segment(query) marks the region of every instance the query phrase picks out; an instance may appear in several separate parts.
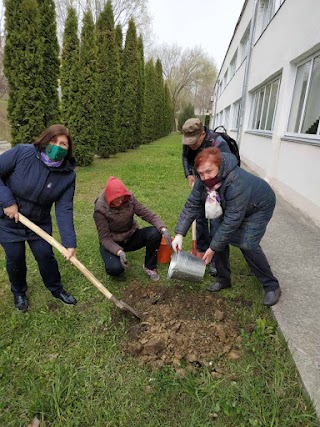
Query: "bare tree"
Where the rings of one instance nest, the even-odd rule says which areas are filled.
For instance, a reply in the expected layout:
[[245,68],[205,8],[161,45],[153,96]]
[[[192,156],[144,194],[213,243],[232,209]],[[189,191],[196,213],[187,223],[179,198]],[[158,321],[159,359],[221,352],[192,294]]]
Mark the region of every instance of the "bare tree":
[[[148,11],[148,0],[112,0],[114,15],[115,25],[120,24],[123,28],[125,34],[130,17],[134,19],[138,33],[149,35],[152,33],[151,28],[151,20]],[[68,7],[73,7],[77,12],[79,22],[81,22],[84,12],[89,9],[91,12],[95,22],[106,4],[108,0],[55,0],[56,5],[59,37],[60,38],[63,31],[64,24]]]
[[206,53],[201,48],[197,47],[184,50],[177,45],[162,44],[153,50],[150,54],[155,58],[160,58],[163,68],[163,72],[172,96],[174,107],[176,112],[188,103],[192,103],[197,109],[203,110],[207,109],[210,103],[210,99],[214,82],[217,74],[217,69],[214,60],[210,59]]

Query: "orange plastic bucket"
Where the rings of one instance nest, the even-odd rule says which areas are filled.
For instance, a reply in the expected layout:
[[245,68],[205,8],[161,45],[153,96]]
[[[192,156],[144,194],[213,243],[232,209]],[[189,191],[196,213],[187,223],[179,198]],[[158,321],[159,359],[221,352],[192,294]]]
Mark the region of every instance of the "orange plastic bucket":
[[160,263],[165,264],[170,263],[171,257],[172,252],[173,252],[172,248],[169,248],[163,236],[162,237],[161,242],[159,248],[157,256],[157,260],[159,264]]

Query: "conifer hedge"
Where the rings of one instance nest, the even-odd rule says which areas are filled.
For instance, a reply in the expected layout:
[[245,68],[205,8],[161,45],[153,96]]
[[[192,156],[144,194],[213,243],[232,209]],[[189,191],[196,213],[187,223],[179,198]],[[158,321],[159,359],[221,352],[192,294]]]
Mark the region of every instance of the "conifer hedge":
[[43,47],[42,38],[40,34],[41,25],[38,4],[36,0],[7,0],[5,13],[6,25],[6,41],[4,55],[4,71],[9,83],[8,115],[10,123],[12,127],[11,133],[13,146],[19,143],[32,143],[40,134],[45,129],[44,116],[45,96],[44,92],[42,74],[43,76]]

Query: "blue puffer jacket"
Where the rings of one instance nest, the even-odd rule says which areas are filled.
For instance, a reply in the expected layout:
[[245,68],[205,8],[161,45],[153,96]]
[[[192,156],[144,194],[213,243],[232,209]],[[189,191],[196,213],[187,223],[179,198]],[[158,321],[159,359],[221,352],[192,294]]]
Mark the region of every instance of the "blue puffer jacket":
[[[222,251],[228,243],[244,249],[253,249],[257,248],[266,230],[267,225],[271,218],[275,207],[275,195],[272,189],[268,183],[262,179],[244,170],[237,166],[237,161],[234,155],[226,153],[221,153],[222,161],[218,176],[222,184],[218,190],[221,200],[221,206],[223,210],[223,215],[219,218],[213,221],[214,225],[214,233],[209,247],[215,251]],[[175,232],[185,236],[194,219],[204,214],[204,208],[207,195],[207,189],[200,179],[197,179],[181,213],[176,227]]]
[[73,199],[75,188],[75,164],[74,159],[64,161],[60,167],[50,168],[41,161],[40,154],[33,145],[25,144],[20,144],[0,155],[0,242],[4,243],[38,239],[40,238],[20,223],[16,223],[5,215],[2,209],[17,203],[20,212],[47,232],[52,235],[51,206],[55,203],[56,216],[62,243],[67,248],[76,248],[76,240],[73,221]]

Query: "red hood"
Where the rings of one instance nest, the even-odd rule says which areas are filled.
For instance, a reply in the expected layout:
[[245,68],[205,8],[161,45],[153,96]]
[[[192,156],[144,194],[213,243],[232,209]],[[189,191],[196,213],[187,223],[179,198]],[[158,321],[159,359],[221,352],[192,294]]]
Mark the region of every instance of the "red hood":
[[122,196],[126,196],[126,200],[128,200],[131,196],[131,194],[125,186],[121,180],[113,176],[111,176],[108,180],[106,184],[105,191],[105,196],[108,204],[110,207],[111,202],[115,199]]

